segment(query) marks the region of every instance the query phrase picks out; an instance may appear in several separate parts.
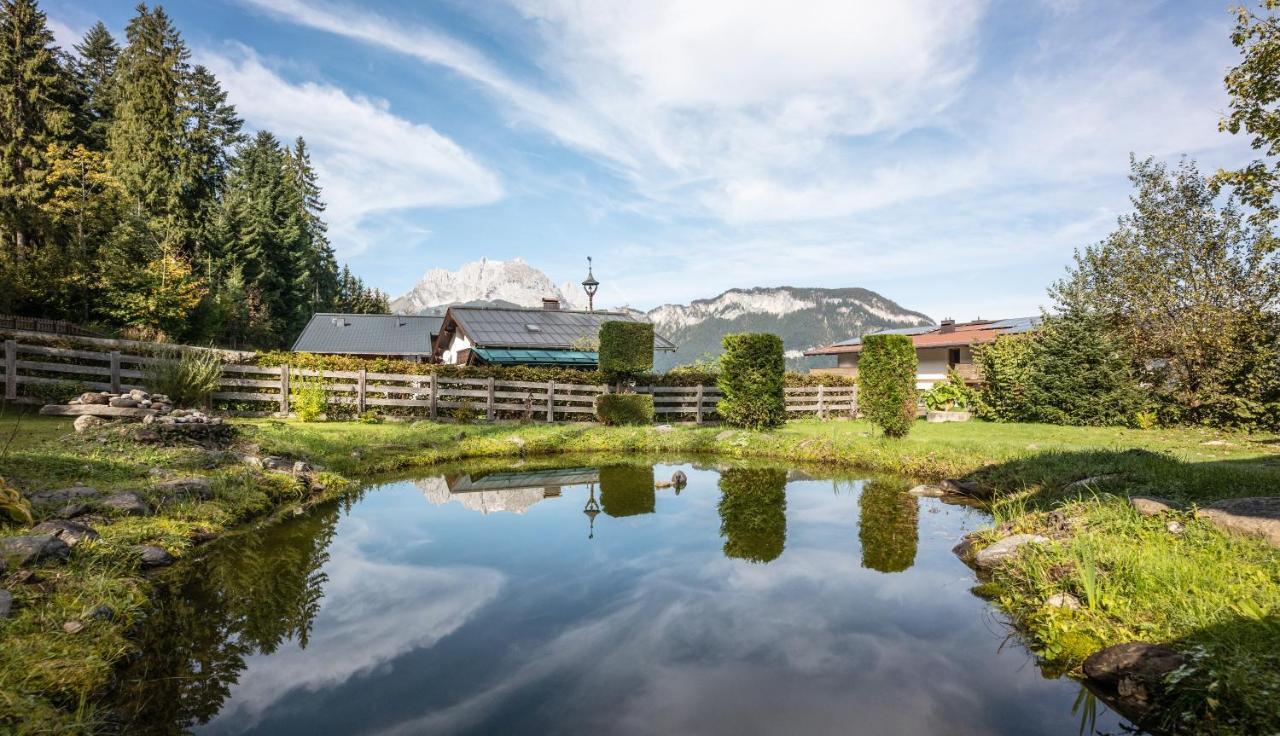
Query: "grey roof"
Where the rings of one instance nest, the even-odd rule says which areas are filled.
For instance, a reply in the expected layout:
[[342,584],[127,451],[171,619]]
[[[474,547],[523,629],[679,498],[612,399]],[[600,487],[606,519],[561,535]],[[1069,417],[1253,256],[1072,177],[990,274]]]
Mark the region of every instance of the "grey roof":
[[[917,335],[927,333],[939,328],[936,324],[910,327],[879,330],[866,334],[890,334]],[[834,343],[835,346],[860,345],[861,337],[854,338]]]
[[584,467],[551,469],[520,472],[499,472],[475,476],[465,475],[449,481],[449,488],[452,493],[464,493],[468,492],[583,485],[600,482],[598,468]]
[[294,343],[293,351],[332,354],[369,355],[420,355],[430,356],[433,352],[433,341],[443,321],[442,317],[432,316],[379,315],[316,313]]
[[[545,349],[571,349],[584,340],[596,340],[601,325],[607,321],[637,321],[631,316],[622,312],[536,309],[532,308],[475,307],[453,306],[449,312],[476,347],[536,348]],[[665,338],[654,334],[655,350],[674,351],[676,346]]]

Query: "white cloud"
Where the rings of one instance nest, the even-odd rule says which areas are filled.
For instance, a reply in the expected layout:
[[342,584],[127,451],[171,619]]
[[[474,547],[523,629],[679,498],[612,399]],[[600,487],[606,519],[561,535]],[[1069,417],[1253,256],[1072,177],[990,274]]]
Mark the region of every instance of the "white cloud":
[[253,128],[270,130],[287,143],[300,134],[309,144],[328,206],[327,216],[340,257],[354,255],[378,239],[380,218],[413,209],[483,205],[501,199],[504,190],[498,177],[463,148],[428,125],[409,121],[392,113],[388,101],[350,94],[337,86],[311,81],[296,83],[286,80],[249,49],[240,48],[230,55],[202,51],[197,58],[217,75],[234,106]]

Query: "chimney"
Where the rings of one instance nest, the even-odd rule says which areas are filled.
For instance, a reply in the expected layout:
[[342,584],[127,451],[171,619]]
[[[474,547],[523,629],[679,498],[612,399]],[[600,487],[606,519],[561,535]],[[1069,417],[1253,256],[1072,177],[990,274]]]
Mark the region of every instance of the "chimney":
[[542,300],[542,309],[552,311],[560,310],[560,302],[558,298],[550,297],[544,297]]
[[940,334],[947,334],[955,332],[955,320],[948,318],[942,320],[940,323]]

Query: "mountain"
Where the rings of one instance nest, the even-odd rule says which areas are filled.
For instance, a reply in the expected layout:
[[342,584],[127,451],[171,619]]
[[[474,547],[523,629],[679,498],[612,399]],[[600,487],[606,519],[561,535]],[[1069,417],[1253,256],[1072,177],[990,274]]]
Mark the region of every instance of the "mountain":
[[675,354],[657,354],[655,368],[662,370],[720,354],[722,336],[736,332],[770,332],[782,336],[789,366],[798,368],[818,364],[801,358],[805,349],[861,335],[873,330],[932,324],[932,320],[922,313],[911,311],[876,293],[862,288],[801,288],[784,286],[729,290],[712,299],[696,300],[687,305],[663,305],[645,313],[658,332],[674,342],[679,348]]
[[[816,360],[805,361],[801,355],[804,349],[862,335],[870,330],[933,324],[927,315],[908,310],[875,292],[859,288],[800,288],[784,286],[729,290],[713,298],[696,300],[686,305],[666,304],[646,312],[623,308],[626,312],[654,323],[656,330],[679,346],[676,353],[657,353],[654,368],[661,370],[720,355],[722,336],[735,332],[770,332],[782,336],[789,366],[796,368],[818,365]],[[585,308],[585,297],[578,286],[570,282],[558,287],[548,276],[518,257],[509,261],[482,260],[464,265],[457,271],[431,269],[407,294],[391,302],[393,312],[412,314],[441,314],[450,304],[540,307],[544,297],[557,297],[566,308]]]
[[569,283],[559,288],[540,270],[531,266],[520,258],[504,261],[483,259],[463,265],[457,272],[441,269],[430,269],[409,292],[391,302],[391,308],[394,313],[415,314],[442,312],[444,307],[456,304],[490,304],[499,303],[529,307],[541,306],[543,297],[556,297],[566,308],[577,308],[582,297]]

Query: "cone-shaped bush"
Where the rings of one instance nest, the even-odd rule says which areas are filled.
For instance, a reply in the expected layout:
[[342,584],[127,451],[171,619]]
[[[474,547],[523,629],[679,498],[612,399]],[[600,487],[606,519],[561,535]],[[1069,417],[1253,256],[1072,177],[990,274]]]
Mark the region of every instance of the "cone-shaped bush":
[[910,338],[904,335],[882,334],[862,337],[862,349],[858,360],[859,408],[863,415],[890,437],[902,437],[908,434],[915,419],[917,399],[916,386],[917,357]]

